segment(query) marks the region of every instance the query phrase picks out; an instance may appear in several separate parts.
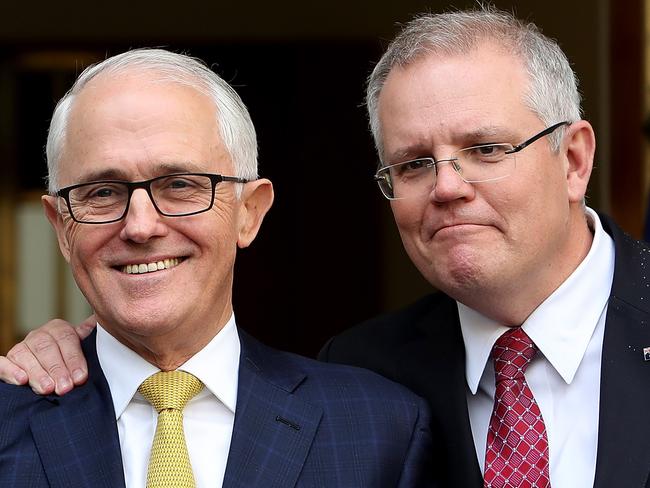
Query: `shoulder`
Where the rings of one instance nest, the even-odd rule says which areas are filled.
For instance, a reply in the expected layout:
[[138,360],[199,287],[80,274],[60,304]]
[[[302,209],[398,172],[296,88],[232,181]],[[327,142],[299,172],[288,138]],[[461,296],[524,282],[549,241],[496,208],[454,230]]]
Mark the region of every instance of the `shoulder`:
[[5,415],[10,415],[14,418],[19,417],[28,417],[28,412],[36,405],[47,399],[47,397],[40,396],[34,393],[29,386],[18,386],[2,383],[0,381],[0,414],[2,418],[6,419]]
[[420,405],[420,398],[405,387],[376,373],[365,368],[341,364],[328,363],[295,356],[296,365],[302,368],[308,373],[310,382],[319,389],[331,390],[340,393],[344,391],[353,396],[362,395],[368,399],[375,398],[384,401],[395,401],[406,402],[416,405]]
[[[418,480],[430,455],[431,441],[429,408],[423,400],[404,387],[372,372],[356,367],[323,363],[291,353],[275,350],[240,332],[242,347],[239,378],[238,409],[242,418],[265,415],[268,410],[297,425],[304,435],[313,435],[310,445],[310,455],[304,465],[302,475],[306,484],[357,486],[376,483],[380,478],[385,481],[382,486],[395,486],[400,479],[405,486],[421,486],[409,480]],[[369,459],[359,461],[353,466],[341,466],[340,458],[368,452],[372,453]],[[368,481],[360,483],[359,472]]]
[[242,361],[247,363],[244,367],[250,368],[270,382],[286,390],[290,390],[295,394],[310,398],[311,403],[329,403],[333,401],[342,402],[353,399],[365,402],[373,402],[377,404],[395,402],[408,404],[419,409],[423,404],[422,400],[408,389],[369,370],[357,367],[340,364],[326,363],[269,347],[248,336],[242,339]]
[[48,408],[51,398],[35,394],[29,386],[17,386],[0,383],[0,416],[1,420],[0,435],[0,463],[4,460],[7,450],[11,451],[22,442],[26,442],[31,437],[30,426],[30,421],[35,414]]
[[635,239],[618,226],[610,217],[602,213],[598,213],[601,224],[606,233],[614,240],[617,265],[619,261],[641,264],[645,267],[645,263],[650,257],[646,254],[650,252],[650,244],[644,241]]
[[612,237],[615,247],[615,261],[614,276],[612,286],[612,297],[628,304],[646,313],[650,313],[650,274],[647,270],[650,266],[650,245],[644,241],[636,240],[621,229],[606,215],[598,214],[604,229]]
[[455,302],[445,294],[439,292],[428,295],[401,309],[380,315],[365,321],[340,334],[337,338],[342,339],[362,338],[366,339],[379,338],[382,342],[386,338],[408,340],[419,335],[418,331],[421,321],[435,311],[440,315],[448,315],[449,311],[455,313],[456,309]]
[[277,352],[284,358],[287,370],[304,372],[304,377],[298,386],[290,392],[292,397],[315,409],[320,409],[323,414],[321,426],[327,433],[324,437],[335,442],[349,442],[350,431],[360,438],[354,441],[362,445],[369,439],[383,439],[399,451],[403,456],[402,450],[407,448],[415,437],[426,439],[425,444],[430,441],[430,408],[426,402],[406,387],[367,369],[340,364],[326,363],[284,352]]
[[405,308],[373,318],[351,328],[332,338],[319,353],[319,360],[355,365],[369,368],[389,377],[394,376],[386,370],[387,364],[393,362],[402,355],[403,351],[409,349],[415,344],[424,342],[448,325],[457,322],[457,310],[455,301],[443,293],[435,293],[422,298]]

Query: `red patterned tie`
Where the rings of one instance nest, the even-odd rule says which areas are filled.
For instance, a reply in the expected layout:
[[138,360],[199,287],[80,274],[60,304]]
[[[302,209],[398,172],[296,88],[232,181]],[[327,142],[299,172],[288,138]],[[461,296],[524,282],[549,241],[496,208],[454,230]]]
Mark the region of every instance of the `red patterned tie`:
[[484,476],[484,488],[550,488],[549,469],[549,452],[546,430],[540,410],[524,377],[525,370],[536,353],[536,349],[532,341],[521,328],[517,327],[504,333],[497,341],[492,350],[492,358],[494,362],[496,386],[494,407],[488,431]]

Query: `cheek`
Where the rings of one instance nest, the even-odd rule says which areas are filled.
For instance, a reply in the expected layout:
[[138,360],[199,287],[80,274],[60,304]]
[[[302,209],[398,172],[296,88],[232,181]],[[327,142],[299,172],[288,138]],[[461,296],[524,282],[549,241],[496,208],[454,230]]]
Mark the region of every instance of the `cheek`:
[[82,267],[94,261],[93,256],[108,243],[114,235],[114,231],[112,231],[109,224],[105,224],[107,227],[87,225],[72,222],[65,227],[65,235],[70,255],[70,261],[76,263]]
[[66,225],[64,232],[68,243],[71,248],[76,241],[77,241],[80,234],[83,234],[83,230],[80,224],[70,220]]
[[[521,161],[517,161],[517,169],[519,184],[533,195],[537,195],[542,200],[551,198],[567,192],[567,186],[566,161],[559,156],[552,153],[548,147],[540,146],[526,159]],[[531,146],[525,150],[534,149]]]
[[391,207],[396,224],[400,232],[404,236],[417,232],[421,225],[423,217],[423,206],[418,204],[415,200],[399,200],[391,202]]
[[79,255],[84,253],[84,245],[93,241],[86,236],[84,236],[84,230],[80,224],[71,221],[65,226],[64,233],[65,239],[70,257],[70,262],[78,261]]
[[223,262],[224,255],[234,254],[236,250],[236,237],[230,228],[226,229],[222,228],[213,228],[209,236],[203,240],[203,250],[219,256],[220,264]]
[[550,160],[546,171],[540,171],[530,177],[530,182],[524,187],[527,189],[528,197],[525,203],[533,217],[542,220],[549,218],[557,218],[561,208],[568,206],[568,192],[566,178],[560,167],[560,163],[555,161]]
[[500,181],[485,183],[481,188],[481,194],[482,198],[494,214],[496,222],[504,233],[510,237],[522,226],[530,230],[543,215],[546,207],[553,196],[549,194],[549,187],[556,183],[551,183],[551,179],[557,177],[545,171],[536,170],[532,162],[522,164],[518,163],[517,172],[513,175]]
[[226,256],[234,255],[236,248],[237,236],[234,222],[229,213],[216,212],[211,215],[205,214],[203,219],[193,222],[189,221],[179,222],[175,228],[184,240],[192,243],[201,255],[205,256],[209,254],[214,261],[216,266],[221,266],[227,261]]

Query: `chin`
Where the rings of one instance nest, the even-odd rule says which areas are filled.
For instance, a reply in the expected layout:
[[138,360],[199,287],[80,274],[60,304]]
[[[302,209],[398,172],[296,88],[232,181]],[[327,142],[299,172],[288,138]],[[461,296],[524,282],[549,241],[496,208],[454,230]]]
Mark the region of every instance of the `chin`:
[[474,254],[458,253],[453,252],[448,254],[444,262],[437,262],[431,263],[430,273],[432,279],[429,280],[434,286],[450,295],[455,295],[454,291],[477,289],[483,281],[483,267]]
[[160,308],[137,306],[132,304],[112,307],[113,312],[103,315],[99,312],[96,314],[103,319],[97,321],[107,328],[116,329],[125,333],[141,336],[150,336],[161,335],[173,330],[180,320],[174,318],[170,310],[164,310]]

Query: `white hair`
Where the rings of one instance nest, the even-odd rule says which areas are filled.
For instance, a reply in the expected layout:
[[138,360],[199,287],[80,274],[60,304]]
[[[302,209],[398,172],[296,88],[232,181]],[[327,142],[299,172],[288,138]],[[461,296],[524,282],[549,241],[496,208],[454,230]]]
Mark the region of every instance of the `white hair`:
[[[511,14],[488,6],[484,6],[479,9],[473,10],[421,15],[409,22],[392,42],[374,69],[368,80],[366,101],[371,129],[379,156],[383,159],[383,143],[378,112],[380,94],[388,75],[394,67],[404,67],[430,54],[436,54],[450,56],[468,53],[475,49],[483,42],[494,42],[521,59],[529,77],[529,83],[523,102],[547,126],[563,121],[574,122],[581,118],[581,99],[578,90],[578,81],[566,56],[556,42],[542,34],[535,24],[522,22]],[[549,136],[551,146],[555,151],[560,148],[564,127]]]
[[54,111],[49,128],[46,150],[48,169],[48,187],[50,194],[58,191],[58,167],[61,155],[66,142],[68,120],[75,98],[91,80],[101,74],[108,76],[134,70],[150,73],[154,76],[153,81],[175,83],[190,87],[209,97],[214,103],[221,138],[231,158],[236,176],[252,180],[257,178],[257,142],[255,129],[246,106],[233,88],[198,59],[161,49],[142,48],[129,51],[109,58],[85,69],[77,79],[71,88],[58,103]]

